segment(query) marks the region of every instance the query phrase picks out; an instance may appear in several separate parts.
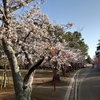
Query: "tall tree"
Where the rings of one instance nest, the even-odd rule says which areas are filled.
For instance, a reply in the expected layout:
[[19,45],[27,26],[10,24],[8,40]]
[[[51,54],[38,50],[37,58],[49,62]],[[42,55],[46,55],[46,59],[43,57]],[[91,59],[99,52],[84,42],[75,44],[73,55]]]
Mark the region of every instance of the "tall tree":
[[92,62],[92,60],[90,56],[88,54],[86,61],[87,63],[91,64]]
[[[11,67],[13,79],[14,84],[15,96],[15,100],[30,100],[32,88],[32,81],[33,83],[32,73],[36,68],[37,67],[43,62],[44,58],[45,57],[40,58],[40,59],[36,64],[32,64],[31,62],[31,67],[27,73],[23,81],[20,73],[18,64],[16,56],[16,53],[13,47],[15,47],[11,44],[14,43],[14,39],[16,41],[15,35],[17,34],[14,35],[15,32],[11,32],[13,31],[10,29],[14,27],[11,27],[12,19],[11,15],[12,13],[13,12],[19,9],[23,6],[24,6],[29,3],[33,1],[34,0],[3,0],[1,1],[0,2],[1,3],[0,10],[0,19],[2,22],[2,24],[0,28],[1,34],[0,32],[0,37],[2,41],[2,45],[5,53],[7,56]],[[17,24],[17,22],[16,22],[12,24]],[[28,56],[27,57],[28,59]]]
[[97,49],[95,53],[96,56],[99,60],[100,56],[100,38],[98,41],[99,43],[97,45]]
[[[11,68],[13,79],[15,94],[15,100],[30,100],[32,88],[33,77],[33,73],[36,68],[42,63],[44,59],[44,55],[51,55],[49,54],[50,50],[47,48],[50,48],[51,44],[54,47],[56,47],[56,50],[66,52],[64,53],[70,57],[68,58],[61,54],[63,53],[57,53],[57,55],[52,57],[52,60],[55,60],[59,62],[59,59],[63,61],[64,63],[69,60],[68,59],[77,61],[79,57],[78,58],[79,53],[74,53],[74,55],[72,55],[73,53],[73,51],[67,51],[66,48],[67,43],[59,43],[59,38],[54,35],[53,33],[51,34],[49,34],[49,31],[55,32],[56,28],[51,25],[47,16],[48,15],[46,15],[42,13],[37,5],[34,5],[32,8],[31,6],[29,11],[25,11],[22,15],[14,14],[13,12],[19,9],[25,5],[26,5],[32,1],[34,0],[3,0],[1,1],[0,2],[1,3],[0,10],[0,19],[2,22],[2,24],[0,28],[0,37],[4,51],[8,58]],[[29,63],[30,67],[28,71],[23,80],[20,72],[18,64],[17,57],[19,53],[24,53],[24,54],[26,58]],[[37,61],[36,62],[35,64],[34,64],[31,58],[35,57]],[[68,28],[73,25],[70,23],[69,23],[65,26]],[[32,57],[30,58],[29,54]]]
[[63,37],[68,43],[69,41],[69,45],[71,48],[80,49],[81,50],[83,55],[86,56],[87,56],[88,52],[87,54],[88,49],[88,45],[86,44],[85,43],[83,38],[82,37],[81,33],[80,33],[76,31],[74,33],[68,32],[67,31],[65,35],[63,35]]

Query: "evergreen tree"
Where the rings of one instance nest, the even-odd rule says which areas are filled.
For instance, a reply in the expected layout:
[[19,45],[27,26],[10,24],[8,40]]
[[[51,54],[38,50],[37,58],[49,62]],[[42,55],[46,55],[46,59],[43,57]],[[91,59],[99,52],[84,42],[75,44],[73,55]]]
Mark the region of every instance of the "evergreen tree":
[[100,38],[98,41],[99,43],[97,45],[97,49],[95,53],[96,57],[99,58],[100,58]]
[[92,60],[90,56],[88,54],[86,61],[87,63],[91,64],[92,62]]
[[65,33],[67,34],[64,34],[62,38],[66,40],[68,43],[69,41],[69,47],[77,49],[80,49],[82,51],[82,55],[87,56],[88,55],[87,50],[88,52],[88,45],[86,44],[85,43],[83,38],[82,37],[81,33],[80,33],[76,31],[74,33],[68,32]]

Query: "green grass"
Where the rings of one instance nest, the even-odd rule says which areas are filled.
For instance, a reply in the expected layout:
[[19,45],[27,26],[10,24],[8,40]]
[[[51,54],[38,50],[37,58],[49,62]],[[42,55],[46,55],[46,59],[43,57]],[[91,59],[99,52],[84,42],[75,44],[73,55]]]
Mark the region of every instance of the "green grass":
[[[14,86],[10,84],[6,84],[8,85],[2,89],[5,90],[7,90],[14,89]],[[1,83],[0,85],[1,87]]]
[[[33,85],[35,82],[35,86],[37,83],[37,85],[41,85],[46,86],[44,85],[49,86],[53,86],[54,84],[54,82],[52,82],[53,73],[52,70],[43,70],[37,69],[35,73],[35,76],[34,76],[36,80],[36,82],[34,79]],[[57,81],[56,84],[58,86],[66,86],[64,85],[69,84],[68,82],[67,84],[65,79],[64,81],[65,77],[61,75],[63,74],[60,72],[60,77],[61,81]],[[11,71],[7,71],[7,82],[8,80],[8,76],[9,78],[10,83],[13,83]],[[20,71],[22,76],[23,78],[27,72],[27,70],[22,70]],[[3,72],[3,70],[0,70],[0,83],[1,83]],[[71,76],[76,72],[71,72],[66,74],[66,75],[70,77]],[[41,78],[39,80],[36,78]],[[44,78],[46,79],[41,79]],[[63,79],[62,80],[62,78],[63,78]]]

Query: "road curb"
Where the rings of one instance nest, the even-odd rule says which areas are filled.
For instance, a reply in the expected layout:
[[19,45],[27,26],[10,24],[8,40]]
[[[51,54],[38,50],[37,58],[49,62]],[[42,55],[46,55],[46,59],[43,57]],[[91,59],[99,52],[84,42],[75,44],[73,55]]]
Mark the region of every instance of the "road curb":
[[75,95],[75,100],[77,100],[78,87],[77,86],[78,76],[78,72],[79,74],[80,70],[78,70],[75,76],[76,76],[75,80],[75,84],[74,85],[75,90],[74,97]]
[[73,86],[74,80],[75,82],[75,77],[79,71],[78,69],[77,73],[76,71],[72,78],[70,82],[69,87],[67,90],[66,94],[63,100],[69,100],[70,98],[71,91]]

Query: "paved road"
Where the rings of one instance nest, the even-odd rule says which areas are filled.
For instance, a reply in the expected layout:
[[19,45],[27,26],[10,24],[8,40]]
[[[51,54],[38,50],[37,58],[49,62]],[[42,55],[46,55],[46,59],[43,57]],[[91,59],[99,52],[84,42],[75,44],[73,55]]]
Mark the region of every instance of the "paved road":
[[78,75],[78,100],[100,100],[100,71],[98,69],[90,68],[85,68],[81,70]]

